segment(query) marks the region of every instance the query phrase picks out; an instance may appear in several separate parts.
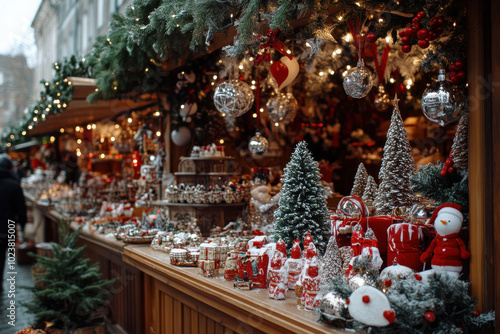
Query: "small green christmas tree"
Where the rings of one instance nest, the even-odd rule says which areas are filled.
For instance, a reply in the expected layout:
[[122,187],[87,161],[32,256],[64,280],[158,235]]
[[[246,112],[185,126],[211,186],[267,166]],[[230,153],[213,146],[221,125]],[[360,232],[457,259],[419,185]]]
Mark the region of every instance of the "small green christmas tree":
[[378,187],[373,177],[372,176],[368,176],[367,183],[363,193],[362,198],[363,201],[366,206],[371,206],[375,205],[373,203],[375,199],[378,194]]
[[383,155],[379,178],[380,182],[377,196],[374,203],[377,208],[377,213],[382,214],[391,214],[394,209],[411,207],[415,201],[415,196],[413,192],[410,188],[410,181],[412,176],[415,172],[415,165],[412,154],[412,150],[409,141],[399,110],[397,97],[394,98],[394,108],[389,129],[388,128],[387,139],[383,151]]
[[278,207],[274,215],[276,222],[273,231],[273,238],[276,242],[280,237],[286,244],[288,249],[292,249],[294,239],[303,240],[308,230],[309,230],[320,255],[324,253],[330,234],[330,228],[328,210],[326,204],[326,199],[323,186],[319,184],[320,175],[318,165],[307,148],[307,144],[302,140],[297,145],[291,157],[291,159],[284,170],[284,180]]
[[59,223],[60,244],[53,244],[53,258],[38,255],[34,255],[37,260],[37,266],[44,272],[38,275],[34,287],[25,287],[34,294],[33,300],[23,304],[27,309],[27,311],[35,316],[34,328],[45,329],[46,323],[51,323],[57,328],[68,330],[93,325],[93,317],[97,310],[107,304],[107,300],[114,292],[107,289],[119,279],[107,280],[101,279],[98,264],[89,265],[90,260],[83,257],[84,247],[74,248],[81,229],[70,234],[65,227],[66,223]]
[[361,197],[362,196],[366,186],[367,182],[368,174],[365,167],[363,163],[360,163],[357,170],[354,181],[353,187],[351,191],[351,195],[355,195],[359,197]]

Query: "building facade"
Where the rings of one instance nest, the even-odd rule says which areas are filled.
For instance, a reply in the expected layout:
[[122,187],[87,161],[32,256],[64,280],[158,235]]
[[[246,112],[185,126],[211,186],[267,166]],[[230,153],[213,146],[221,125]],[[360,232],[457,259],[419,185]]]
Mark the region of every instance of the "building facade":
[[115,13],[124,13],[126,7],[130,4],[132,0],[43,0],[36,14],[32,24],[35,34],[35,39],[37,46],[37,65],[35,69],[35,95],[37,96],[43,87],[38,83],[42,80],[53,79],[53,63],[76,54],[77,58],[85,55],[92,47],[98,36],[106,35],[111,17]]

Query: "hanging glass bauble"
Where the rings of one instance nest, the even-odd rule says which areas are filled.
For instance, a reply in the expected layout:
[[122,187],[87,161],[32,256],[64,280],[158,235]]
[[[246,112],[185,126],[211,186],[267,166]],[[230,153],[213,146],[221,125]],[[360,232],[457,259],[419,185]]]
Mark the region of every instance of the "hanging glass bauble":
[[218,85],[214,93],[214,104],[218,111],[224,116],[229,115],[229,116],[238,117],[244,114],[252,107],[254,99],[254,95],[250,87],[245,82],[237,80],[228,80]]
[[298,107],[298,103],[292,93],[279,93],[276,97],[270,98],[266,104],[267,109],[269,114],[271,118],[274,123],[279,122],[288,123],[293,120],[296,115]]
[[264,137],[258,132],[256,132],[255,136],[254,136],[250,139],[248,147],[250,152],[253,156],[260,156],[266,153],[269,147],[268,140]]
[[364,65],[364,61],[361,57],[358,61],[357,66],[349,70],[344,77],[343,86],[345,90],[348,95],[354,98],[362,98],[366,96],[370,91],[373,83],[371,73]]
[[438,82],[435,82],[428,88],[424,91],[421,102],[423,113],[429,120],[443,126],[459,120],[465,108],[465,97],[457,87],[450,82],[446,80],[445,69],[439,69]]
[[171,138],[174,143],[178,146],[185,146],[191,143],[191,138],[192,138],[190,129],[187,126],[183,125],[176,129],[174,129],[171,133]]
[[388,108],[391,103],[391,101],[388,95],[385,91],[385,89],[383,85],[379,85],[378,88],[378,93],[375,95],[374,104],[377,111],[384,111]]
[[369,213],[368,214],[368,209],[360,197],[353,195],[349,195],[351,196],[346,196],[342,198],[338,204],[337,209],[337,214],[343,218],[368,217]]

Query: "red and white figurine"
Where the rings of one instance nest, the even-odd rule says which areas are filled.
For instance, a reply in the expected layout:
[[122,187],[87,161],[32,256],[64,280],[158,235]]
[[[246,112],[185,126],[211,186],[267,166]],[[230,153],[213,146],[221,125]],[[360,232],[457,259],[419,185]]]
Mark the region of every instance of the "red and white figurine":
[[431,263],[432,269],[436,271],[442,271],[447,272],[457,277],[462,270],[462,260],[469,258],[470,254],[467,250],[465,245],[459,236],[463,221],[463,216],[461,212],[461,206],[453,203],[446,203],[436,208],[429,222],[434,225],[437,235],[432,241],[429,247],[420,257],[421,261],[425,263],[432,258]]
[[291,258],[287,259],[285,264],[285,268],[288,274],[287,281],[288,288],[294,290],[296,284],[299,279],[304,266],[304,260],[302,257],[300,246],[300,243],[298,239],[296,239],[291,250]]
[[320,279],[318,261],[317,256],[314,256],[311,260],[302,278],[302,283],[303,289],[301,302],[305,309],[309,310],[313,310],[319,305],[320,299],[318,295],[320,288]]
[[285,255],[279,250],[276,250],[270,262],[270,267],[268,272],[269,280],[269,298],[280,300],[287,299],[287,292],[288,288],[287,283],[287,274],[286,270],[284,266],[286,259]]

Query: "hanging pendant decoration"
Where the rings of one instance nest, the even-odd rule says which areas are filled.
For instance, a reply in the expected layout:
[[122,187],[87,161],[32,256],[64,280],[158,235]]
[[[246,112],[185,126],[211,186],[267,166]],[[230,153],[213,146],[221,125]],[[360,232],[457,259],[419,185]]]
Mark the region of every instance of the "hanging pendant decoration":
[[254,136],[250,139],[248,147],[250,152],[253,156],[260,156],[264,154],[268,151],[269,147],[269,144],[267,139],[260,134],[260,132],[256,132],[255,136]]
[[371,73],[364,65],[364,61],[361,57],[358,62],[356,67],[350,69],[347,73],[344,78],[343,85],[344,89],[349,96],[360,99],[366,96],[370,91],[372,87],[372,78]]
[[178,146],[185,146],[191,143],[191,139],[192,137],[191,132],[188,126],[185,125],[181,125],[181,126],[171,132],[171,138],[174,143]]
[[391,101],[388,94],[385,91],[385,89],[383,85],[379,85],[378,88],[378,92],[375,96],[374,100],[374,104],[376,109],[381,112],[387,110],[388,106],[390,105]]
[[464,112],[466,103],[465,98],[461,91],[454,85],[446,79],[445,69],[439,69],[438,81],[433,83],[430,87],[425,90],[422,97],[421,103],[423,114],[431,121],[443,126],[458,121]]
[[299,72],[300,66],[295,58],[290,59],[286,57],[282,57],[279,61],[274,62],[271,66],[271,73],[273,77],[276,81],[278,85],[278,89],[281,89],[291,84],[296,78]]
[[288,92],[289,93],[278,93],[277,97],[270,98],[266,104],[267,109],[270,116],[273,122],[276,123],[282,122],[286,124],[292,121],[296,115],[298,107],[298,103],[292,93]]
[[238,117],[246,113],[251,108],[254,101],[254,95],[250,87],[245,82],[233,79],[221,83],[217,87],[214,93],[214,103],[217,110],[221,113],[224,118],[227,115],[235,117]]

